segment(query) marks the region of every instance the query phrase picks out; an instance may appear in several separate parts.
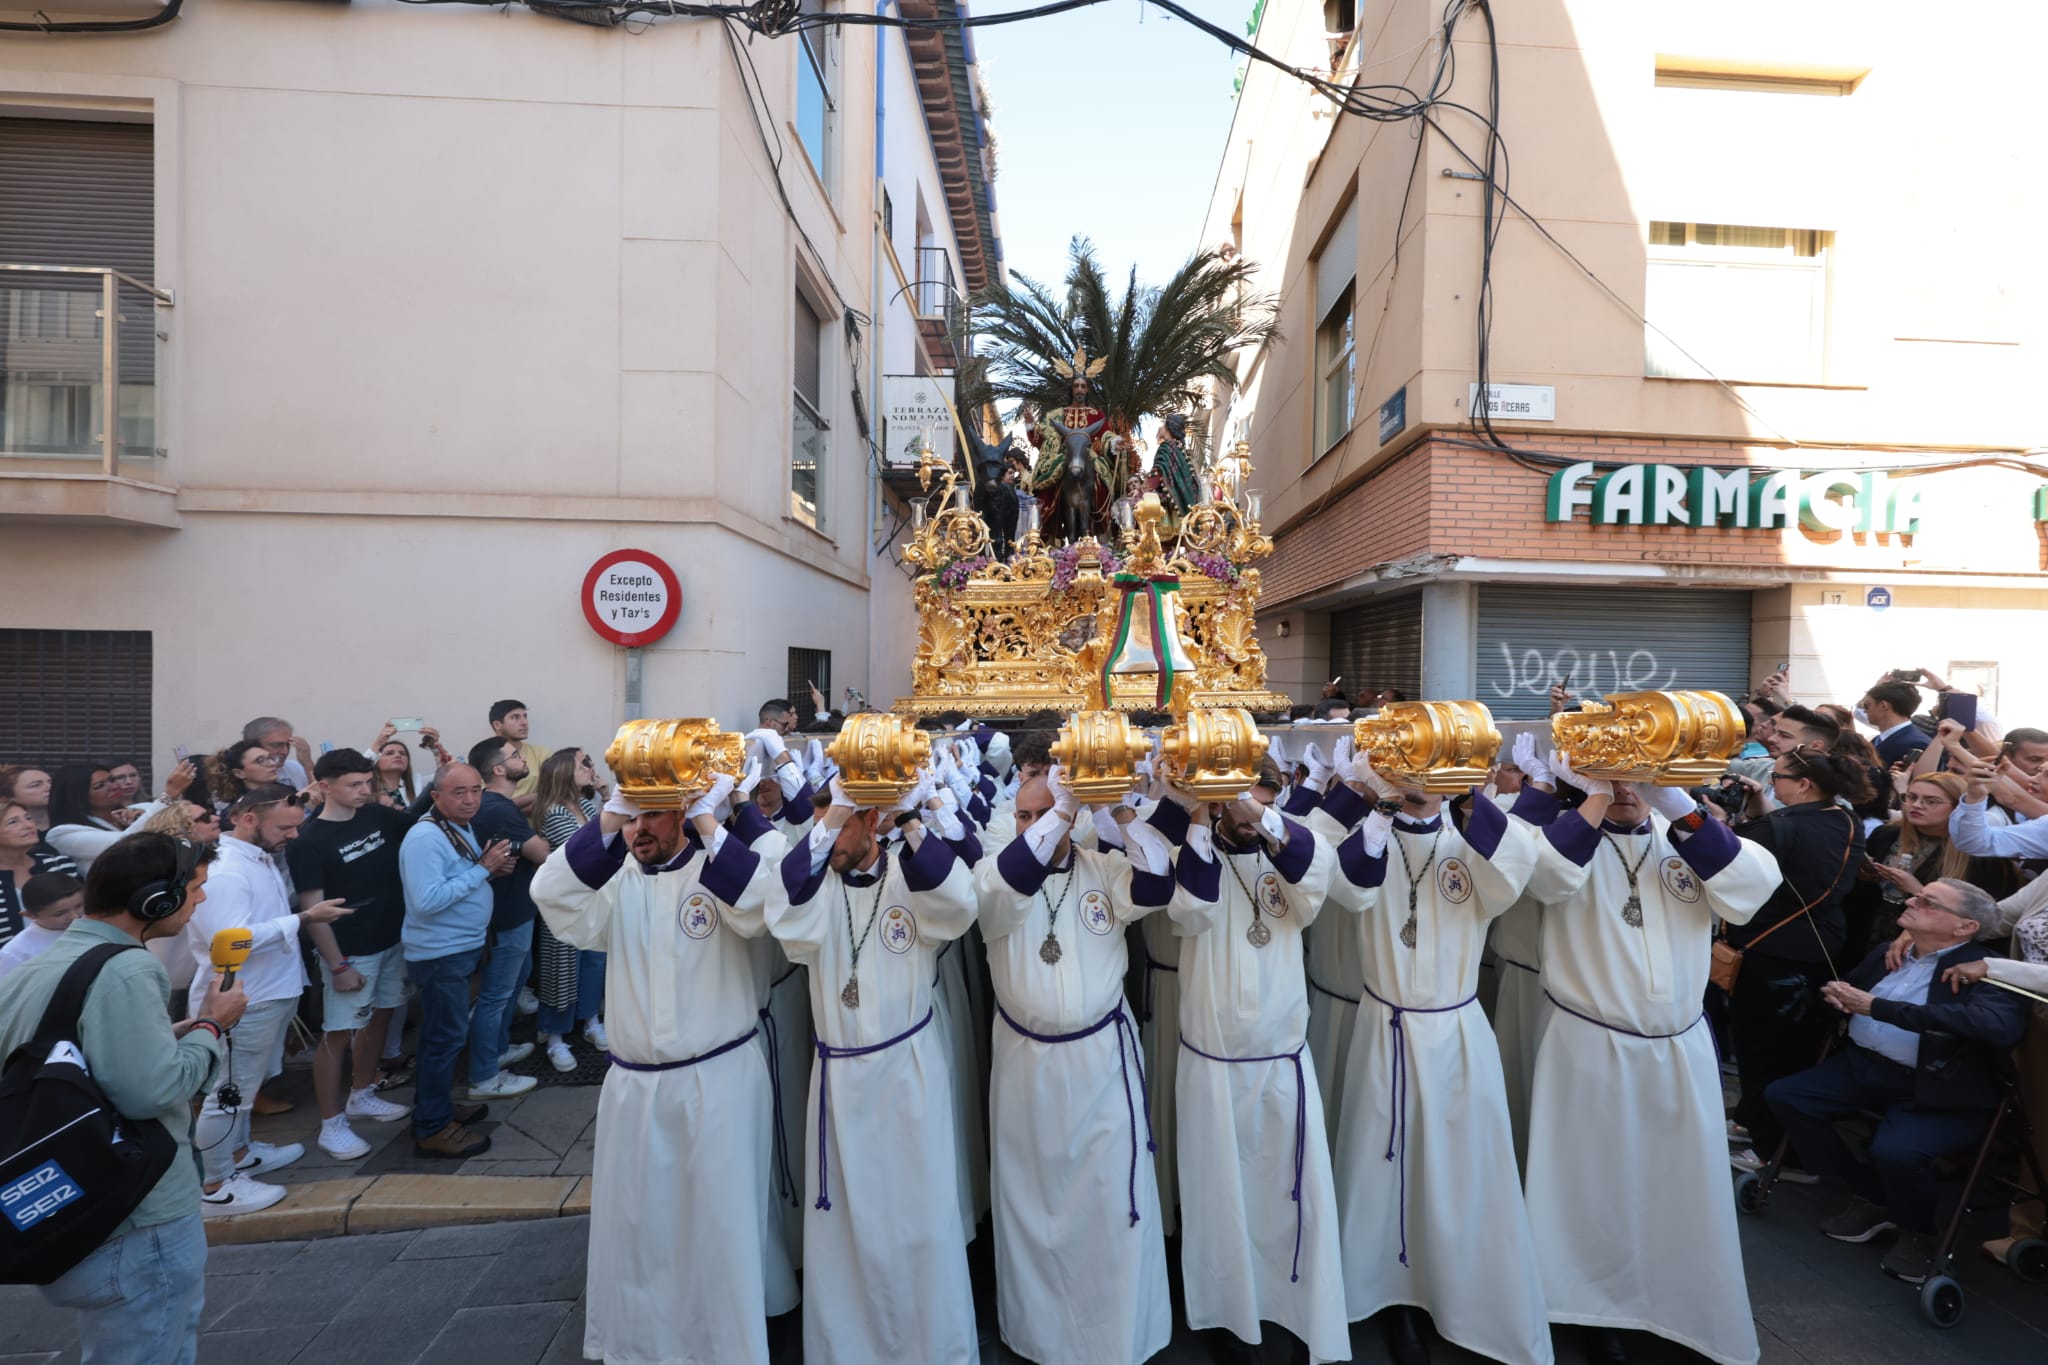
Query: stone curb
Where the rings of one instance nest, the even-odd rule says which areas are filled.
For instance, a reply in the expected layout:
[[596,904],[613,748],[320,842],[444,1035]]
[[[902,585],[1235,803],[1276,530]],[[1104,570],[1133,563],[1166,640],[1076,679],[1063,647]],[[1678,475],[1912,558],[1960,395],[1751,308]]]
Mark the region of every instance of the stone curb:
[[244,1244],[512,1220],[589,1214],[591,1177],[389,1174],[293,1184],[282,1201],[259,1212],[205,1222],[209,1245]]

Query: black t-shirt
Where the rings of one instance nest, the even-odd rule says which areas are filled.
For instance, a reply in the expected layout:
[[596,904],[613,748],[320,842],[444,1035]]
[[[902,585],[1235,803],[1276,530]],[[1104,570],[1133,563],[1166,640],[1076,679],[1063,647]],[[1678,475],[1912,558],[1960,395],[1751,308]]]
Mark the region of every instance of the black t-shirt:
[[323,899],[341,898],[358,909],[332,922],[338,946],[349,956],[368,956],[385,951],[400,942],[404,916],[404,899],[399,869],[399,849],[402,838],[411,823],[404,814],[373,802],[344,822],[315,817],[304,822],[286,854],[296,890],[320,892]]
[[493,908],[490,929],[494,933],[531,922],[537,913],[531,894],[531,885],[538,867],[519,853],[525,842],[535,836],[535,832],[512,799],[496,792],[487,791],[471,826],[480,846],[488,846],[493,840],[508,840],[515,858],[512,870],[503,876],[492,879]]

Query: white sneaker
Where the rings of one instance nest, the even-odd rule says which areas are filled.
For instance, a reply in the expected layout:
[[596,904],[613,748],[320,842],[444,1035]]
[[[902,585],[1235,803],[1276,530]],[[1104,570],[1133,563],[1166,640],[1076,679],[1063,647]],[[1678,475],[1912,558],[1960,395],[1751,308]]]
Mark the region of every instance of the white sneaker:
[[502,1070],[490,1080],[481,1084],[472,1084],[468,1089],[470,1098],[506,1098],[524,1094],[537,1086],[537,1081],[534,1077],[516,1075]]
[[529,987],[522,987],[516,999],[516,1012],[518,1016],[525,1017],[537,1014],[541,1007],[536,993]]
[[382,1099],[372,1090],[351,1092],[345,1108],[346,1117],[367,1119],[378,1122],[394,1121],[410,1113],[411,1106]]
[[277,1170],[295,1163],[303,1157],[305,1150],[302,1144],[275,1145],[253,1140],[248,1145],[248,1154],[234,1165],[235,1173],[246,1175]]
[[594,1017],[584,1023],[584,1033],[587,1040],[598,1050],[609,1052],[608,1038],[601,1019]]
[[354,1132],[344,1116],[323,1122],[317,1141],[320,1148],[330,1156],[340,1160],[354,1160],[370,1154],[371,1145]]
[[559,1036],[551,1036],[547,1043],[547,1058],[557,1072],[567,1073],[577,1069],[578,1063],[568,1043]]
[[239,1173],[230,1175],[214,1193],[202,1193],[202,1217],[208,1219],[236,1216],[265,1209],[281,1201],[288,1191],[282,1186],[262,1183]]
[[522,1042],[510,1046],[498,1059],[501,1070],[525,1060],[532,1055],[535,1049],[532,1043]]

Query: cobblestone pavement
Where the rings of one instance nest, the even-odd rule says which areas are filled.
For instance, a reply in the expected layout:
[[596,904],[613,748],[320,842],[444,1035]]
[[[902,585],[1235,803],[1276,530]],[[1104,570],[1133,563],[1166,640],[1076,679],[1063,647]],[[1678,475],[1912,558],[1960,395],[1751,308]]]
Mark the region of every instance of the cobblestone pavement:
[[[568,1365],[581,1359],[586,1218],[577,1217],[211,1249],[201,1365]],[[2048,1285],[2023,1284],[1968,1245],[1955,1271],[1970,1296],[1962,1325],[1942,1333],[1919,1317],[1916,1292],[1878,1273],[1884,1242],[1851,1248],[1826,1241],[1813,1228],[1829,1206],[1814,1191],[1784,1186],[1766,1215],[1742,1220],[1749,1283],[1766,1365],[1948,1365],[2048,1360]],[[78,1357],[69,1314],[49,1307],[33,1287],[0,1287],[0,1365],[67,1365]],[[1006,1365],[1018,1359],[996,1344],[985,1260],[979,1262],[985,1361]],[[1200,1342],[1182,1329],[1158,1365],[1197,1365],[1208,1357]],[[1633,1338],[1637,1359],[1647,1365],[1698,1359],[1649,1338]],[[1376,1362],[1386,1358],[1373,1324],[1354,1326],[1355,1359]],[[1579,1358],[1573,1333],[1556,1334],[1560,1361]],[[1439,1343],[1434,1355],[1441,1363],[1476,1359]],[[1286,1352],[1272,1343],[1264,1359],[1283,1362]],[[801,1359],[792,1348],[778,1355],[778,1363]]]

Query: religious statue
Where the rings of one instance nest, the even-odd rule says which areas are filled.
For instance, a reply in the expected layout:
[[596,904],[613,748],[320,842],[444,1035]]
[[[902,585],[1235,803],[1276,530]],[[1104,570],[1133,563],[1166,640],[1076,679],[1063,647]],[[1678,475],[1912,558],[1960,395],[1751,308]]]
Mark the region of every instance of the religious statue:
[[1199,483],[1188,455],[1185,442],[1187,419],[1184,414],[1170,414],[1162,420],[1150,475],[1138,477],[1134,474],[1132,491],[1134,499],[1148,491],[1157,492],[1166,514],[1161,533],[1169,537],[1176,534],[1181,520],[1200,500]]
[[1042,523],[1068,541],[1107,533],[1115,480],[1105,414],[1090,402],[1090,380],[1104,369],[1106,359],[1088,360],[1085,350],[1077,350],[1071,361],[1055,361],[1055,369],[1070,382],[1070,401],[1065,407],[1044,412],[1034,434],[1040,454],[1031,476],[1030,489],[1040,498]]

